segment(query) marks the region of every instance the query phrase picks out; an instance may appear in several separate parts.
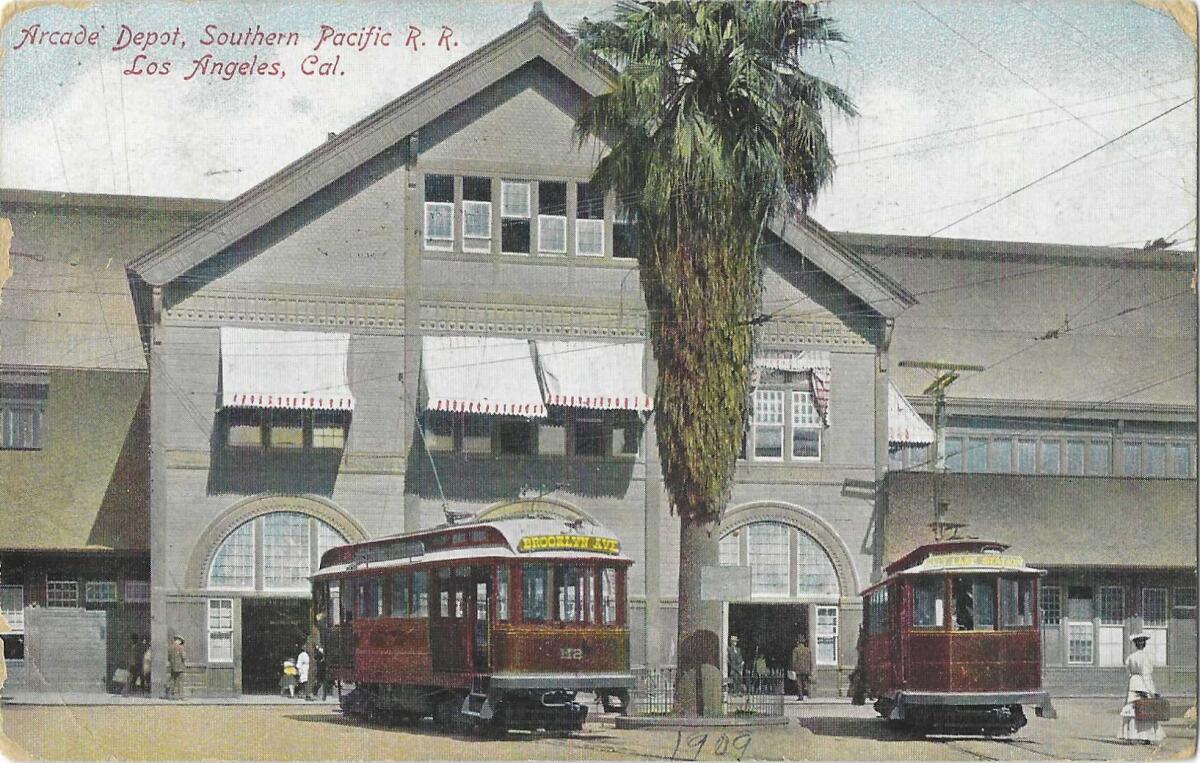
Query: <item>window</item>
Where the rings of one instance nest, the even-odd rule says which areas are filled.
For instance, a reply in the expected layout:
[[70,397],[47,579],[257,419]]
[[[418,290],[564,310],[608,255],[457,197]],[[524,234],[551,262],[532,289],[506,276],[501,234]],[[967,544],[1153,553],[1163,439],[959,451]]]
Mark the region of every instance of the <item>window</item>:
[[262,422],[262,412],[257,409],[231,408],[226,410],[227,423],[226,434],[226,445],[232,447],[261,447],[264,443],[264,434]]
[[594,618],[594,577],[589,569],[584,568],[560,566],[555,569],[554,584],[556,619],[563,622],[592,622]]
[[837,665],[837,637],[838,611],[836,607],[830,606],[817,606],[816,611],[816,624],[815,633],[816,637],[815,664],[820,665]]
[[1040,452],[1039,473],[1052,474],[1058,474],[1060,471],[1060,455],[1061,447],[1059,441],[1042,441],[1040,445]]
[[87,581],[85,584],[85,603],[114,603],[118,601],[117,592],[117,584],[112,581]]
[[1189,444],[1185,443],[1172,443],[1170,447],[1171,455],[1171,476],[1175,478],[1189,478],[1191,475],[1191,448]]
[[630,208],[620,205],[614,218],[613,231],[613,257],[621,259],[637,259],[637,231],[636,218]]
[[754,455],[756,459],[769,460],[782,460],[784,412],[784,393],[780,390],[755,389],[753,399],[753,411]]
[[1033,627],[1032,603],[1033,580],[1029,578],[1000,578],[999,583],[999,602],[1000,626],[1005,627]]
[[530,254],[531,184],[527,182],[502,181],[501,186],[502,206],[501,229],[501,252],[511,254]]
[[410,613],[414,617],[429,617],[428,571],[417,571],[412,574],[412,581]]
[[790,528],[782,524],[771,522],[758,522],[748,526],[748,553],[752,569],[752,595],[779,596],[787,596],[790,592],[789,580],[790,566]]
[[592,256],[604,256],[604,245],[603,194],[591,184],[581,182],[577,187],[576,244],[576,250],[579,255]]
[[308,516],[290,512],[276,512],[263,517],[263,541],[264,589],[308,589],[308,576],[312,571],[312,563],[309,548],[310,527]]
[[1041,622],[1043,626],[1058,626],[1061,622],[1062,613],[1061,590],[1058,586],[1043,586],[1040,591]]
[[1100,623],[1098,643],[1099,666],[1118,667],[1124,664],[1124,589],[1120,586],[1100,586],[1099,591],[1099,615]]
[[995,591],[995,579],[988,578],[956,577],[952,581],[953,607],[953,629],[958,630],[992,630],[995,626],[995,613],[994,609]]
[[232,599],[209,599],[208,604],[208,662],[229,663],[233,661],[233,603]]
[[383,616],[382,583],[382,578],[371,578],[357,581],[356,588],[356,616],[360,618],[375,618]]
[[1141,476],[1143,473],[1141,463],[1141,443],[1123,443],[1123,453],[1124,469],[1123,474],[1126,476]]
[[341,606],[340,585],[338,581],[330,581],[328,585],[327,615],[329,626],[338,626],[341,622]]
[[1159,478],[1166,477],[1166,446],[1161,443],[1147,443],[1145,447],[1146,476]]
[[534,453],[536,425],[527,419],[519,419],[497,418],[495,422],[497,433],[497,446],[499,454],[512,455],[528,455]]
[[882,587],[872,592],[868,600],[866,617],[868,633],[873,635],[887,632],[889,628],[888,622],[889,608],[888,604],[889,598],[888,588]]
[[340,449],[344,446],[349,417],[348,413],[343,411],[330,411],[275,409],[226,408],[221,412],[224,419],[226,447],[245,448],[268,446],[277,449],[294,450],[307,447]]
[[44,429],[46,404],[48,399],[48,377],[41,375],[5,375],[5,381],[0,381],[0,449],[43,449],[46,438]]
[[1028,439],[1019,439],[1017,445],[1017,472],[1023,474],[1032,474],[1036,472],[1036,448],[1037,444],[1036,440]]
[[961,472],[963,468],[963,459],[962,455],[963,447],[963,438],[959,437],[947,437],[945,440],[945,467],[947,471],[956,472]]
[[577,412],[574,417],[573,424],[573,434],[574,454],[581,456],[608,456],[612,454],[612,430],[611,423],[601,414],[593,412]]
[[345,413],[329,411],[315,411],[311,412],[312,420],[312,448],[323,448],[342,449],[345,444],[347,418]]
[[47,595],[46,603],[48,607],[72,608],[78,606],[78,585],[76,581],[49,580],[46,585]]
[[287,449],[303,448],[304,444],[304,411],[298,410],[272,409],[267,413],[269,446],[274,448]]
[[1174,607],[1179,608],[1197,608],[1197,589],[1194,585],[1188,587],[1176,587],[1174,590]]
[[621,411],[613,414],[613,453],[629,456],[638,454],[643,426],[640,417],[636,413],[628,411]]
[[1143,624],[1147,627],[1164,627],[1168,624],[1167,588],[1143,588],[1142,593],[1143,606],[1142,611]]
[[812,392],[792,391],[792,447],[791,454],[793,458],[820,459],[821,433],[823,424],[813,402]]
[[431,452],[455,450],[455,429],[456,415],[450,412],[429,410],[425,412],[422,433],[426,449]]
[[916,579],[913,585],[913,627],[939,627],[943,624],[944,606],[944,591],[943,578],[923,576]]
[[424,245],[426,249],[439,250],[452,250],[454,243],[454,195],[453,190],[454,180],[452,176],[440,175],[425,175],[424,231]]
[[1012,440],[1006,439],[996,439],[991,442],[989,447],[988,462],[988,468],[989,472],[1004,473],[1012,472]]
[[1066,444],[1066,473],[1069,475],[1084,475],[1085,443],[1081,441],[1068,440]]
[[490,252],[492,233],[492,186],[490,178],[476,177],[463,177],[462,223],[463,250],[470,252]]
[[538,564],[528,564],[523,566],[522,585],[522,617],[525,622],[544,622],[547,618],[547,590],[549,574],[549,566]]
[[449,569],[438,569],[437,574],[438,603],[437,616],[441,618],[447,618],[451,617],[451,595],[452,591],[451,572]]
[[24,610],[24,585],[0,585],[0,613],[8,623],[14,634],[23,634],[24,630],[23,614]]
[[461,440],[463,453],[475,453],[490,454],[492,450],[492,431],[493,417],[484,415],[469,414],[459,414],[462,430]]
[[796,531],[794,534],[796,541],[797,594],[802,595],[838,595],[840,589],[837,576],[828,553],[814,538],[802,531]]
[[1096,440],[1089,442],[1087,458],[1087,475],[1102,476],[1111,474],[1111,450],[1109,441]]
[[1068,626],[1068,664],[1080,664],[1091,665],[1094,661],[1094,636],[1092,623],[1080,623],[1070,622]]
[[411,578],[408,572],[392,575],[391,582],[391,592],[390,605],[388,611],[390,617],[407,617],[410,613],[410,600]]
[[615,568],[607,567],[600,569],[601,589],[601,624],[614,624],[618,622],[617,597],[617,572]]
[[740,533],[736,531],[721,538],[719,542],[719,564],[722,566],[738,566],[740,563]]
[[548,254],[565,254],[567,250],[566,182],[539,182],[538,187],[539,192],[538,207],[538,248],[540,252]]
[[509,595],[510,571],[508,566],[501,564],[497,570],[497,619],[501,621],[505,621],[509,620]]
[[972,473],[981,473],[986,471],[987,461],[987,449],[988,443],[986,439],[972,437],[967,439],[966,462],[966,471]]
[[[352,583],[347,580],[342,580],[340,584],[340,623],[345,624],[349,624],[353,621],[354,615],[354,589]],[[337,598],[338,600],[337,591],[331,591],[331,606]]]

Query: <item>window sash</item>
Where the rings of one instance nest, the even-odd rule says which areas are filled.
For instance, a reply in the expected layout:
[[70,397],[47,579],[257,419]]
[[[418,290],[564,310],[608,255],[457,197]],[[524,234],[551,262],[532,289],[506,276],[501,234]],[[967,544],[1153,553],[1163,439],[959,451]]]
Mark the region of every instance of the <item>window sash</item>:
[[1121,667],[1124,663],[1124,651],[1125,635],[1123,626],[1101,625],[1099,629],[1097,648],[1098,664],[1102,667]]
[[463,244],[464,251],[481,252],[489,252],[491,247],[492,227],[492,205],[490,201],[463,200],[462,205],[462,220]]
[[1094,628],[1091,622],[1080,623],[1071,621],[1068,625],[1068,664],[1075,665],[1090,665],[1094,663]]
[[814,661],[816,665],[837,665],[837,655],[838,611],[835,606],[817,606],[816,611],[816,622],[815,626],[816,646],[814,653]]
[[85,581],[85,602],[90,603],[114,603],[118,601],[117,592],[117,584],[113,581]]
[[44,416],[44,407],[40,402],[27,404],[21,403],[5,404],[0,407],[0,449],[20,449],[33,450],[43,448],[44,434],[43,428]]
[[1142,588],[1142,610],[1143,626],[1148,627],[1165,627],[1168,622],[1169,614],[1167,593],[1168,589],[1164,587]]
[[1100,624],[1105,625],[1123,625],[1124,619],[1124,589],[1120,586],[1103,586],[1099,588],[1100,602]]
[[588,256],[604,256],[604,221],[600,219],[576,219],[576,250],[579,255]]
[[425,249],[448,250],[453,249],[454,233],[454,202],[425,202],[424,213],[424,223]]
[[786,596],[790,594],[790,560],[791,532],[788,526],[772,522],[758,522],[748,526],[748,555],[751,560],[752,576],[751,594],[761,596]]
[[46,584],[47,600],[47,607],[75,608],[79,605],[78,585],[77,581],[53,580],[48,580]]
[[1057,626],[1061,623],[1062,609],[1061,588],[1057,586],[1042,586],[1040,590],[1040,599],[1039,604],[1041,611],[1041,622],[1043,626]]
[[502,217],[530,219],[531,215],[531,186],[530,182],[502,181],[501,186],[502,210]]
[[565,254],[567,250],[567,242],[566,238],[567,230],[566,223],[568,219],[564,216],[558,216],[540,215],[538,219],[538,250],[544,253]]
[[22,634],[24,630],[23,614],[24,610],[24,585],[0,585],[0,612],[8,623],[14,634]]

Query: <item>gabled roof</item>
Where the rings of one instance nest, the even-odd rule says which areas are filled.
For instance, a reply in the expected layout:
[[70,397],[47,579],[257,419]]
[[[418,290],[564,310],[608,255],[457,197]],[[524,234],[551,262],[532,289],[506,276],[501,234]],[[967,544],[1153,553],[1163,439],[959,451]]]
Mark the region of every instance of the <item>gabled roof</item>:
[[151,286],[166,284],[289,209],[438,117],[538,57],[552,65],[593,96],[606,90],[612,70],[596,56],[581,56],[574,50],[575,40],[536,5],[527,20],[353,125],[232,200],[193,227],[131,262],[129,267]]
[[[595,55],[582,55],[576,51],[576,39],[550,19],[536,2],[528,19],[357,123],[232,200],[191,228],[132,261],[128,266],[148,284],[160,286],[170,282],[408,136],[452,108],[464,102],[532,60],[543,59],[593,97],[607,90],[615,73],[611,66]],[[775,214],[771,227],[774,233],[881,315],[893,317],[915,301],[910,294],[810,219],[791,213]]]
[[[1068,409],[1085,416],[1177,414],[1195,418],[1196,296],[1191,286],[1193,257],[1192,253],[1055,244],[842,233],[837,237],[874,267],[916,294],[921,302],[896,319],[890,351],[894,360],[930,360],[981,365],[988,370],[963,373],[949,390],[954,412],[996,410],[1000,407],[1042,412],[1055,418]],[[928,410],[929,398],[921,394],[932,378],[927,371],[894,365],[890,376],[917,407]]]

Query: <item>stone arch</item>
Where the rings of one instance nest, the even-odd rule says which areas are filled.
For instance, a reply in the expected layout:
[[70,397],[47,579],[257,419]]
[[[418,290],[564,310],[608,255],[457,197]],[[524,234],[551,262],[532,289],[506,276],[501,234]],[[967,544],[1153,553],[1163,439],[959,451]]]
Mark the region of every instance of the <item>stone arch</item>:
[[727,511],[718,529],[718,537],[722,537],[734,531],[758,522],[769,522],[787,525],[803,532],[813,538],[829,557],[838,579],[839,595],[842,599],[857,599],[861,589],[853,559],[848,547],[837,532],[828,522],[812,512],[797,505],[779,501],[760,501],[742,505]]
[[278,512],[298,513],[315,518],[332,527],[350,542],[359,542],[367,539],[368,533],[355,519],[328,500],[315,496],[260,495],[247,498],[235,503],[209,524],[195,546],[189,559],[186,575],[187,588],[200,589],[205,587],[208,572],[215,554],[226,537],[240,526],[260,516]]

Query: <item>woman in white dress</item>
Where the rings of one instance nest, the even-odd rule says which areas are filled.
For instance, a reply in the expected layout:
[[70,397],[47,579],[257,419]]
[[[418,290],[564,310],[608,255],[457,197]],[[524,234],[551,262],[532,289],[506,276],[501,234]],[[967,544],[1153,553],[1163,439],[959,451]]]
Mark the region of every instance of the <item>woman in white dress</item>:
[[1153,678],[1153,660],[1145,648],[1150,638],[1144,634],[1136,634],[1130,639],[1135,649],[1126,660],[1126,666],[1129,676],[1126,703],[1120,713],[1122,722],[1119,738],[1126,741],[1154,744],[1161,742],[1166,736],[1158,721],[1138,720],[1134,717],[1133,703],[1136,699],[1157,696]]

